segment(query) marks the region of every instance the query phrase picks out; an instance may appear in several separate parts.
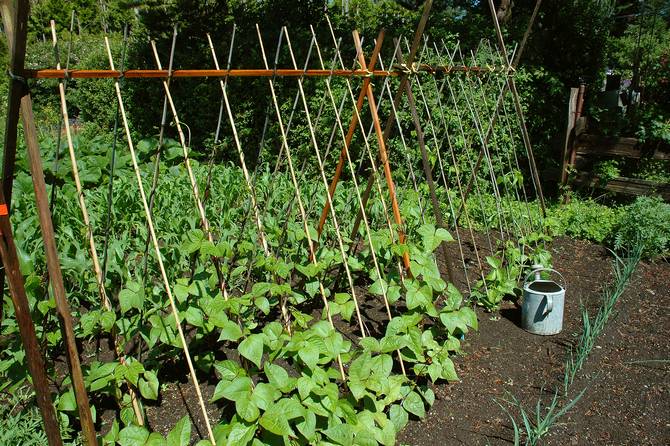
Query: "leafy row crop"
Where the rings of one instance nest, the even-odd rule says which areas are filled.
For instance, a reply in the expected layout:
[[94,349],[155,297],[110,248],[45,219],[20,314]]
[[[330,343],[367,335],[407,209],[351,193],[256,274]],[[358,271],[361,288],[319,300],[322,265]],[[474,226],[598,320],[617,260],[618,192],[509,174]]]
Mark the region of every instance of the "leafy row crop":
[[[433,253],[441,243],[452,240],[448,232],[420,222],[414,193],[399,189],[410,243],[398,244],[385,227],[380,198],[372,199],[370,214],[374,229],[371,238],[383,271],[380,278],[372,267],[370,248],[347,238],[348,248],[356,246],[348,260],[366,314],[381,306],[384,289],[392,307],[393,319],[364,316],[365,334],[353,330],[354,304],[350,291],[341,287],[337,272],[343,261],[328,229],[321,237],[316,264],[310,263],[304,232],[295,215],[294,192],[286,176],[259,170],[256,181],[267,239],[274,255],[265,256],[259,247],[257,229],[249,220],[249,203],[239,169],[215,164],[207,210],[216,238],[212,244],[199,227],[185,171],[178,163],[178,145],[168,142],[154,210],[156,223],[181,320],[175,322],[158,281],[154,254],[146,249],[147,232],[125,155],[118,155],[108,252],[106,286],[115,305],[113,311],[104,311],[98,304],[97,290],[83,238],[85,233],[65,166],[46,171],[51,183],[60,184],[54,210],[62,265],[77,325],[77,337],[83,342],[116,338],[127,355],[125,362],[95,359],[85,365],[86,381],[95,409],[117,402],[117,419],[103,441],[107,444],[188,444],[191,424],[184,418],[166,439],[138,424],[126,389],[130,385],[141,397],[141,405],[157,403],[171,368],[180,367],[181,344],[176,334],[176,323],[186,326],[188,344],[202,378],[218,383],[210,402],[225,411],[215,428],[216,444],[394,444],[396,434],[412,416],[422,417],[435,398],[429,383],[458,379],[450,356],[460,351],[460,337],[470,329],[477,329],[477,319],[456,288],[442,280]],[[62,352],[61,338],[47,286],[29,178],[25,170],[17,173],[14,215],[22,268],[40,337],[52,356]],[[107,179],[104,168],[111,147],[102,139],[78,142],[87,201],[97,244],[104,246]],[[0,365],[5,390],[19,388],[26,377],[16,326],[7,307]],[[55,402],[63,423],[76,428],[76,405],[68,380],[51,370],[60,390]],[[356,212],[349,183],[343,183],[334,200],[346,234]],[[304,182],[302,193],[310,198],[310,220],[315,222],[326,197],[315,185]],[[151,179],[151,156],[156,142],[147,139],[139,144],[147,186]],[[337,329],[329,326],[317,295],[321,283],[325,288]],[[224,300],[210,257],[219,258],[230,296]],[[411,276],[401,277],[396,266],[405,251],[412,257]],[[282,326],[279,305],[286,300],[291,315],[291,334]],[[205,184],[208,167],[194,163],[199,183]],[[342,380],[336,360],[339,356],[345,365],[346,380]]]

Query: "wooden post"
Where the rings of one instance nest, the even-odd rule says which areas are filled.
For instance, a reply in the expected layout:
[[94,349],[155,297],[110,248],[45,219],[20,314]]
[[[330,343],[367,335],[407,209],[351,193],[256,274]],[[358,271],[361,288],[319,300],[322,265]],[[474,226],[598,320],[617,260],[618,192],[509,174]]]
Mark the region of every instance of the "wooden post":
[[[67,300],[58,256],[41,161],[39,146],[33,113],[31,97],[26,85],[20,78],[24,71],[25,53],[27,37],[27,23],[29,8],[29,0],[19,0],[16,4],[15,15],[11,13],[12,8],[4,1],[2,5],[3,21],[6,25],[9,41],[13,42],[12,46],[11,71],[14,76],[9,106],[13,106],[17,95],[19,100],[29,164],[32,177],[38,213],[46,254],[48,271],[60,321],[63,339],[66,347],[68,364],[78,408],[84,441],[91,446],[97,445],[96,433],[94,428],[87,394],[80,365],[70,310]],[[14,127],[7,128],[11,140],[11,134],[16,135],[15,119],[8,117]],[[4,165],[8,168],[4,173],[13,172],[13,163]],[[13,148],[5,146],[5,153]],[[5,254],[11,256],[11,247]],[[17,273],[8,269],[9,274]],[[15,288],[15,292],[20,293],[19,288]],[[13,108],[10,112],[18,114]],[[16,143],[15,136],[12,143]]]
[[[9,86],[8,103],[5,132],[3,168],[3,186],[0,192],[0,254],[4,268],[0,280],[0,294],[4,289],[4,276],[7,275],[9,288],[14,307],[15,316],[26,355],[26,360],[36,395],[37,402],[44,424],[47,440],[50,446],[62,446],[62,441],[58,423],[50,394],[44,358],[41,353],[32,320],[23,277],[20,271],[16,247],[14,243],[9,216],[10,204],[6,197],[11,197],[17,138],[20,99],[24,91],[24,85],[17,79],[13,79]],[[28,8],[28,2],[18,2],[17,8],[12,8],[9,2],[3,1],[0,5],[1,12],[11,58],[12,72],[16,72],[15,67],[24,65]],[[15,32],[14,23],[23,23],[19,33]]]
[[566,131],[565,142],[563,150],[562,158],[561,181],[561,185],[564,186],[567,184],[570,155],[571,151],[571,147],[573,140],[573,131],[576,121],[576,114],[578,90],[577,88],[571,88],[570,93],[570,97],[568,103],[568,121]]
[[[422,36],[427,22],[432,5],[432,0],[427,0],[424,5],[422,16],[416,29],[409,55],[405,63],[411,66],[414,61],[415,56],[421,43]],[[386,121],[382,137],[382,142],[386,144],[393,129],[395,121],[395,114],[393,110],[398,109],[405,90],[405,85],[408,81],[408,74],[403,73],[400,79],[400,86],[393,99],[393,106],[390,114]],[[369,176],[367,185],[362,197],[364,206],[366,206],[374,183],[374,173]],[[351,235],[351,239],[355,239],[357,233],[362,219],[362,215],[360,209],[354,223]]]
[[40,154],[36,128],[32,108],[32,102],[29,92],[21,98],[21,112],[26,146],[35,195],[38,214],[46,253],[47,267],[61,325],[62,335],[66,348],[69,369],[76,399],[85,443],[90,446],[97,446],[96,432],[93,424],[88,397],[85,386],[77,349],[70,307],[66,295],[59,259],[49,205]]
[[[390,197],[392,210],[395,222],[399,226],[398,231],[398,239],[401,244],[405,242],[405,235],[402,229],[402,218],[400,213],[388,155],[386,149],[386,143],[377,112],[376,102],[372,86],[368,83],[365,87],[369,107],[373,122],[375,132],[377,137],[379,148],[379,155]],[[365,60],[358,31],[353,31],[354,42],[356,46],[360,65],[365,69]],[[406,269],[409,270],[410,266],[409,254],[406,251],[403,255],[403,262]],[[365,206],[361,206],[361,218],[363,210]],[[405,81],[405,85],[409,84]]]
[[40,350],[31,316],[29,304],[26,295],[23,276],[20,271],[16,247],[13,239],[10,221],[7,211],[7,205],[4,199],[4,194],[0,189],[0,242],[0,254],[4,268],[7,273],[8,284],[14,307],[15,316],[26,355],[26,360],[32,380],[32,384],[36,394],[36,399],[44,424],[45,432],[50,446],[61,446],[62,442],[58,423],[50,394],[46,371],[45,362]]

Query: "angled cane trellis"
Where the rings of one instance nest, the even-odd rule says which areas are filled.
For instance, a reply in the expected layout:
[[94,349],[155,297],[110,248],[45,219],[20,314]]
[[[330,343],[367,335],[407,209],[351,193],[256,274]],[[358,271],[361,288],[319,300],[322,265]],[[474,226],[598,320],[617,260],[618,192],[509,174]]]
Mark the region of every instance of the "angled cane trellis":
[[[424,206],[431,206],[436,226],[455,231],[460,265],[451,262],[454,251],[441,244],[449,281],[454,283],[457,271],[462,271],[468,293],[474,287],[463,247],[468,232],[474,249],[476,275],[484,279],[485,271],[475,237],[468,195],[473,188],[480,203],[484,194],[492,192],[499,215],[497,219],[501,242],[534,230],[527,191],[518,184],[498,186],[500,175],[493,170],[494,156],[506,173],[521,169],[518,156],[500,152],[500,136],[516,142],[519,128],[537,197],[544,206],[531,148],[513,78],[513,69],[496,21],[498,44],[495,50],[486,41],[480,48],[493,63],[488,67],[477,66],[479,53],[473,53],[468,63],[459,46],[443,48],[445,59],[423,34],[432,2],[428,0],[412,43],[406,42],[408,54],[404,57],[401,38],[396,42],[390,66],[384,67],[381,53],[384,37],[381,33],[367,62],[358,32],[352,33],[358,66],[347,70],[332,26],[328,23],[333,42],[331,65],[313,27],[304,68],[299,68],[287,28],[281,30],[273,69],[269,65],[260,28],[256,28],[264,69],[231,69],[234,29],[226,69],[221,69],[212,37],[205,35],[215,69],[172,70],[176,35],[175,29],[168,70],[164,70],[154,41],[150,42],[157,69],[116,71],[108,39],[104,40],[111,70],[64,70],[57,61],[55,69],[24,71],[25,31],[20,25],[11,40],[13,81],[10,98],[2,201],[7,206],[11,197],[11,179],[19,98],[22,106],[24,130],[53,290],[64,333],[71,375],[85,440],[93,445],[96,434],[92,422],[56,247],[29,94],[22,77],[59,79],[58,88],[69,156],[101,305],[105,310],[114,311],[105,286],[104,267],[99,263],[94,235],[83,192],[69,120],[64,82],[66,78],[111,78],[149,234],[147,241],[151,246],[210,442],[217,443],[189,349],[188,326],[178,308],[153,215],[153,201],[158,181],[160,153],[170,111],[176,130],[193,198],[204,236],[214,245],[220,228],[207,217],[205,199],[216,192],[211,184],[213,153],[209,163],[204,197],[191,162],[190,148],[169,83],[185,77],[210,77],[219,83],[221,95],[215,141],[219,142],[223,127],[229,128],[249,203],[247,217],[253,219],[258,241],[266,258],[281,257],[281,241],[277,247],[268,241],[264,206],[255,183],[269,125],[274,122],[279,128],[279,154],[273,172],[281,172],[285,161],[311,263],[317,268],[320,256],[334,245],[346,278],[346,287],[328,279],[326,270],[317,274],[318,290],[329,326],[336,332],[340,330],[331,310],[331,292],[344,287],[353,301],[360,340],[372,334],[363,314],[373,303],[365,299],[352,260],[357,254],[359,225],[363,223],[363,244],[368,246],[374,271],[369,276],[378,281],[387,325],[402,311],[389,297],[390,266],[381,264],[374,238],[374,224],[389,230],[390,241],[402,245],[408,242],[408,228],[400,206],[400,191],[407,185],[393,178],[392,164],[398,159],[406,163],[413,189],[421,201],[421,218],[425,219]],[[119,79],[152,78],[161,82],[164,92],[163,113],[150,193],[146,194]],[[0,204],[0,250],[21,331],[50,444],[62,444],[45,385],[44,362],[36,348],[16,257],[7,210]],[[270,97],[254,172],[247,167],[245,142],[238,132],[235,111],[229,95],[229,78],[267,78]],[[296,168],[294,120],[303,120],[316,164],[303,160],[301,169]],[[221,259],[211,256],[223,300],[247,291],[251,268],[242,287],[229,284]],[[284,79],[297,88],[290,117],[286,122],[276,85]],[[504,200],[511,197],[523,202],[528,212],[528,227],[504,213]],[[307,166],[315,167],[324,192],[308,197],[301,192]],[[21,1],[13,12],[3,3],[2,15],[25,27],[28,3]],[[400,281],[413,276],[411,258],[405,249],[397,264]],[[461,162],[478,143],[481,157],[474,163],[468,159],[470,180],[465,188]],[[355,194],[347,200],[334,192],[343,173],[349,176]],[[316,114],[307,87],[314,80],[326,86]],[[410,154],[413,148],[406,135],[410,126],[417,134],[421,168]],[[342,144],[331,183],[327,177],[331,148]],[[335,116],[325,142],[321,139],[319,122],[327,113]],[[283,298],[280,306],[287,333],[291,336],[290,302]],[[291,65],[288,69],[276,67],[284,40]],[[143,415],[132,386],[128,385],[137,422],[142,425]],[[347,385],[345,360],[338,351],[336,362],[341,380]],[[503,94],[511,92],[517,120],[510,118]],[[410,377],[400,348],[393,348],[404,377]],[[348,128],[343,125],[343,109],[349,103],[353,110]],[[342,78],[345,92],[339,99],[332,86]],[[293,198],[288,204],[282,240],[292,215]],[[369,200],[378,200],[382,210],[380,218],[369,205]],[[487,169],[485,182],[476,174],[482,161]],[[338,199],[357,215],[350,222]],[[370,177],[364,190],[359,179],[367,168]],[[397,129],[400,154],[394,148],[394,125]],[[390,113],[383,128],[380,116],[390,106]],[[402,121],[401,114],[409,111],[411,126]],[[428,197],[422,195],[422,175],[428,189]],[[426,60],[433,49],[438,65]],[[495,105],[488,101],[491,90],[497,94]],[[375,79],[384,79],[375,97]],[[361,81],[357,100],[354,91],[356,81]],[[120,362],[125,359],[119,347],[115,346]],[[445,106],[457,109],[447,117]],[[355,151],[361,148],[358,170]],[[53,45],[58,39],[52,22]],[[358,128],[361,134],[354,145],[354,134]],[[487,231],[490,252],[494,244]],[[461,214],[466,227],[459,226]],[[519,52],[511,58],[518,63]],[[437,74],[445,78],[438,84]],[[243,228],[238,238],[246,237]]]

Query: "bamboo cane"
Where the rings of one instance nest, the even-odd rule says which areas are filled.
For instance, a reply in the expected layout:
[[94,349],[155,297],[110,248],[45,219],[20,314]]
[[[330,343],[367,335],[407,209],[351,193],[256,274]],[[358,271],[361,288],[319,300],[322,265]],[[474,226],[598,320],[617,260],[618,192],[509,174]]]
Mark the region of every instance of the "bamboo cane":
[[[184,355],[204,419],[210,440],[214,446],[216,442],[197,378],[183,330],[181,324],[181,319],[174,300],[166,270],[162,260],[162,256],[154,227],[153,219],[150,211],[142,180],[141,174],[135,151],[118,80],[115,80],[115,90],[130,153],[143,207],[148,225],[151,238],[164,285],[168,298],[180,341],[183,347]],[[114,70],[114,65],[108,38],[105,36],[105,42],[111,69]]]
[[[203,203],[200,197],[199,188],[191,166],[186,140],[170,90],[167,80],[163,80],[162,83],[173,117],[178,134],[183,153],[184,161],[191,185],[193,197],[200,216],[202,226],[209,242],[214,243],[214,240],[208,219],[207,219]],[[229,299],[218,259],[213,256],[211,258],[215,268],[219,283],[219,287],[225,299]],[[159,70],[162,70],[161,62],[156,48],[155,41],[151,41],[151,45],[155,61]]]
[[[342,256],[344,266],[353,300],[355,305],[355,310],[357,315],[362,338],[366,337],[364,325],[357,296],[356,295],[353,279],[348,263],[348,257],[343,242],[339,225],[335,211],[333,207],[332,197],[330,196],[328,182],[323,167],[324,165],[321,157],[319,148],[308,105],[301,78],[298,78],[298,86],[306,117],[311,140],[317,159],[319,171],[327,193],[326,198],[330,208],[330,212],[333,223],[340,252]],[[290,55],[294,67],[297,68],[297,66],[286,27],[284,27],[284,32],[286,37]]]
[[[100,265],[92,228],[84,196],[83,188],[80,180],[78,167],[69,120],[64,84],[62,80],[59,83],[59,93],[62,113],[72,170],[72,174],[74,179],[77,192],[78,201],[86,230],[86,237],[88,240],[90,252],[99,293],[102,306],[106,311],[112,311],[112,307],[109,299],[106,293],[103,275]],[[144,425],[144,418],[138,403],[137,395],[129,382],[128,385],[128,391],[136,418],[140,425]],[[115,336],[113,336],[114,349],[120,362],[124,364],[125,360],[119,347]],[[58,42],[55,25],[55,20],[50,21],[53,46],[56,47]],[[60,69],[60,61],[57,60],[57,68]]]
[[[246,165],[245,158],[241,145],[231,108],[227,92],[227,81],[219,80],[222,92],[222,96],[226,111],[230,124],[246,184],[249,191],[256,224],[259,234],[259,238],[261,242],[265,256],[269,258],[270,254],[256,199],[256,191],[252,184],[250,176]],[[282,297],[280,307],[287,331],[291,335],[290,318],[288,311],[285,298]],[[215,49],[209,33],[207,33],[207,38],[215,66],[218,71],[219,65]]]
[[[298,182],[296,176],[294,168],[290,149],[288,145],[287,136],[281,116],[281,113],[272,79],[268,79],[272,99],[281,135],[281,139],[285,152],[292,182],[294,187],[305,234],[308,244],[311,262],[315,265],[318,264],[315,253],[314,243],[311,236]],[[329,304],[325,294],[325,290],[320,279],[319,282],[319,289],[327,316],[331,328],[335,329]],[[260,29],[257,24],[256,27],[263,61],[267,69],[268,65],[262,38],[260,33]],[[347,380],[340,353],[337,358],[341,377],[343,381]]]

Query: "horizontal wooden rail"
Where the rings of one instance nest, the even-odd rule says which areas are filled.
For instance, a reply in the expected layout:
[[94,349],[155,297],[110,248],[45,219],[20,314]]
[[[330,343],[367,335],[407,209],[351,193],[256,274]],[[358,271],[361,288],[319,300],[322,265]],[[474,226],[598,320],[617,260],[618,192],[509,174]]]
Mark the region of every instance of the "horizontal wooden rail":
[[599,187],[608,191],[623,194],[636,196],[645,195],[659,195],[666,201],[670,201],[670,184],[634,178],[622,177],[617,177],[610,180],[604,185],[600,184],[599,179],[587,173],[581,172],[574,180],[576,184],[586,185],[592,187]]
[[[645,152],[638,139],[634,138],[614,138],[588,134],[581,134],[576,139],[574,143],[577,156],[579,155],[623,156],[624,157],[638,159],[645,156]],[[659,150],[647,152],[652,159],[670,159],[670,153]]]
[[149,69],[145,70],[139,69],[127,70],[122,72],[117,70],[79,70],[47,69],[25,70],[23,75],[27,78],[50,79],[62,79],[66,78],[87,79],[121,78],[140,79],[156,78],[163,79],[168,77],[181,78],[214,77],[350,77],[395,77],[409,72],[431,74],[440,73],[465,72],[479,74],[508,72],[504,67],[452,66],[431,66],[423,64],[417,66],[409,67],[399,66],[394,70],[335,70],[313,69],[304,70],[300,69],[210,69],[189,69],[175,70],[171,73],[167,70]]

